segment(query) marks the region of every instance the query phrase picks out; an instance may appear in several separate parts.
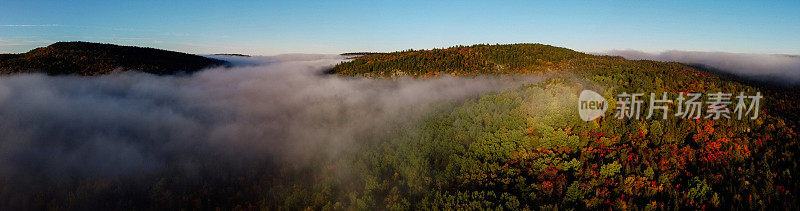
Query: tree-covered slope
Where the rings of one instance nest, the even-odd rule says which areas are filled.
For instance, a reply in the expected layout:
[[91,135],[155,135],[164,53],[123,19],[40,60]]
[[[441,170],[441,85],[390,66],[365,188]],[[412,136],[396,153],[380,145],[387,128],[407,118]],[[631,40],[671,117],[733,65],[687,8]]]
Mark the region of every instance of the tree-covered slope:
[[136,70],[156,74],[172,74],[180,72],[193,72],[206,67],[221,65],[225,66],[226,62],[195,55],[158,49],[84,42],[58,42],[49,46],[35,49],[23,54],[0,54],[0,73],[7,73],[39,72],[54,75],[71,74],[88,76],[106,74],[118,69],[123,70]]
[[[530,209],[563,207],[632,209],[731,208],[757,209],[762,208],[796,207],[797,175],[797,154],[800,150],[797,144],[796,123],[779,116],[764,114],[757,120],[722,120],[669,118],[620,120],[610,116],[586,123],[577,118],[578,93],[585,88],[596,86],[557,78],[543,83],[483,96],[447,112],[432,115],[419,126],[398,131],[394,139],[367,147],[367,152],[353,160],[366,163],[360,172],[372,172],[362,177],[363,192],[356,192],[359,197],[354,205],[379,206],[390,208],[461,208],[478,209],[483,208]],[[611,88],[602,93],[612,100],[614,93],[626,90]]]
[[[331,183],[341,187],[362,187],[356,190],[344,189],[338,192],[351,198],[328,198],[354,207],[387,209],[434,208],[445,209],[460,208],[475,209],[496,208],[519,209],[562,208],[672,209],[698,209],[719,208],[732,209],[797,208],[797,195],[800,190],[797,134],[798,92],[793,88],[754,84],[677,63],[626,60],[618,57],[595,56],[544,45],[513,45],[458,47],[441,50],[403,52],[364,56],[335,67],[332,72],[345,75],[392,76],[399,72],[419,76],[452,73],[460,74],[541,72],[552,78],[545,82],[487,95],[454,108],[433,113],[419,125],[396,130],[395,138],[365,146],[365,152],[354,155],[353,162],[360,163],[360,181],[351,184]],[[642,105],[643,114],[640,118],[618,119],[612,116],[616,108],[617,94],[624,93],[667,93],[672,100],[682,93],[761,93],[765,95],[757,119],[689,119],[672,116],[665,120],[644,118],[650,105]],[[606,117],[587,122],[578,119],[578,94],[583,88],[598,91],[610,102]],[[678,106],[669,104],[670,111],[674,114]],[[305,206],[325,206],[308,202]]]

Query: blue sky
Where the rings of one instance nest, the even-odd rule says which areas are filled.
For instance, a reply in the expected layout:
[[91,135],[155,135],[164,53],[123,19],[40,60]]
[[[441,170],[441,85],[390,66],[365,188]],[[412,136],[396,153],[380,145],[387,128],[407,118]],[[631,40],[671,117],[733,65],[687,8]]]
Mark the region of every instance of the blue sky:
[[762,3],[733,1],[687,1],[561,2],[463,1],[453,2],[431,1],[301,1],[243,1],[237,2],[207,1],[50,1],[0,0],[0,53],[23,52],[58,41],[88,41],[152,47],[194,53],[240,53],[262,55],[289,53],[337,53],[355,51],[393,51],[407,49],[434,48],[481,43],[543,43],[589,52],[597,52],[615,49],[634,49],[652,52],[667,50],[724,51],[728,52],[800,54],[800,1]]

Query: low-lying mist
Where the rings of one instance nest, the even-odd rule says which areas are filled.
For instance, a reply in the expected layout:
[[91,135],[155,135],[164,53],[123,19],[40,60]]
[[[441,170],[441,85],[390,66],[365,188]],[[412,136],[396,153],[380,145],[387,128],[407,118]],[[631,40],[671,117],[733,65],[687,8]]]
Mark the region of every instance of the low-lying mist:
[[760,81],[771,82],[795,86],[800,85],[800,56],[792,55],[766,54],[753,54],[737,53],[715,52],[681,51],[674,50],[657,53],[650,53],[634,50],[613,50],[602,54],[621,56],[627,59],[642,60],[671,61],[689,64],[699,64],[714,68],[724,72]]
[[232,170],[250,167],[256,163],[287,164],[301,164],[311,157],[334,157],[344,150],[359,146],[354,140],[377,138],[393,122],[411,121],[427,112],[437,103],[462,100],[495,90],[509,88],[534,79],[501,80],[494,78],[466,78],[444,77],[433,79],[374,79],[341,77],[323,74],[324,70],[344,60],[338,56],[326,55],[286,55],[273,57],[224,57],[240,67],[210,69],[187,76],[159,76],[131,71],[95,77],[51,76],[36,74],[0,76],[0,178],[44,178],[57,180],[61,178],[99,177],[142,174],[169,168],[189,172],[199,171],[209,162],[218,162]]

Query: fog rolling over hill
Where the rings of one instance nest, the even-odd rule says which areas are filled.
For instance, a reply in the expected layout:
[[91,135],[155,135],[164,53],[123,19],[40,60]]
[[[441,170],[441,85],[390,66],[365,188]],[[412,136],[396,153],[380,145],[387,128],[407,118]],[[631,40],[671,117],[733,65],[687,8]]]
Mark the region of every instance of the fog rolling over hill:
[[[800,91],[791,87],[766,85],[732,76],[721,71],[689,64],[648,60],[629,60],[619,56],[594,55],[542,44],[509,44],[487,45],[480,44],[439,49],[413,50],[361,56],[332,68],[331,73],[366,77],[391,78],[406,75],[433,77],[440,75],[499,75],[540,74],[553,77],[543,82],[484,96],[429,118],[416,130],[372,148],[376,159],[368,152],[358,162],[373,167],[363,177],[363,191],[353,191],[360,196],[352,203],[357,207],[384,207],[391,209],[503,208],[508,209],[632,209],[781,208],[796,207],[795,194],[799,188],[796,156],[800,150],[797,139]],[[712,96],[726,93],[762,96],[758,117],[743,119],[730,118],[714,119],[708,117],[686,118],[677,115],[686,104],[679,99],[689,93],[704,101],[698,111],[708,114],[714,102]],[[578,94],[587,89],[595,91],[610,102],[605,117],[589,121],[581,121],[575,106],[579,104]],[[624,115],[632,108],[620,103],[636,99],[630,95],[641,95],[641,114],[657,107],[653,99],[667,98],[663,119]],[[772,63],[762,58],[749,58],[741,63],[755,62]],[[307,199],[309,206],[324,207],[328,205]],[[699,55],[697,59],[711,65],[716,63]],[[308,190],[325,191],[325,186]]]
[[[797,136],[800,93],[795,88],[763,85],[683,63],[625,59],[619,56],[595,55],[543,44],[482,44],[447,48],[352,55],[293,54],[273,56],[210,55],[204,57],[227,61],[225,66],[205,68],[191,74],[152,74],[141,71],[112,71],[102,75],[19,73],[0,76],[0,193],[0,210],[59,209],[298,209],[340,210],[487,209],[614,209],[793,208],[800,188],[797,156],[800,152]],[[756,118],[733,119],[685,118],[674,114],[680,104],[665,103],[667,118],[643,118],[653,95],[676,99],[687,94],[742,93],[764,97]],[[592,90],[608,101],[606,116],[589,121],[580,120],[577,108],[582,90]],[[642,93],[642,117],[614,116],[621,93]],[[720,65],[702,54],[690,60]],[[761,57],[739,61],[763,61]]]
[[[431,80],[402,79],[388,80],[343,77],[321,74],[325,70],[342,61],[340,56],[332,55],[285,55],[272,57],[256,57],[245,66],[209,69],[189,76],[161,76],[138,72],[119,72],[89,78],[77,76],[49,76],[42,74],[21,74],[0,77],[0,135],[0,179],[0,185],[10,191],[0,201],[1,208],[34,208],[42,203],[66,204],[62,195],[52,195],[49,202],[31,201],[33,194],[46,194],[48,186],[58,184],[76,184],[74,178],[121,178],[129,191],[145,190],[151,187],[153,179],[145,175],[171,175],[186,179],[187,185],[196,180],[213,180],[235,172],[266,171],[270,174],[278,174],[277,167],[309,168],[313,176],[319,163],[308,163],[311,157],[337,157],[341,151],[359,149],[353,142],[378,136],[390,125],[407,124],[439,103],[467,98],[537,80],[533,78],[501,80],[486,77],[470,78],[443,77]],[[89,198],[79,199],[83,207],[110,206],[95,204]],[[190,185],[187,190],[201,188]],[[113,197],[126,197],[122,195],[109,194]]]
[[617,3],[604,1],[457,1],[50,1],[0,0],[0,211],[57,210],[575,210],[800,210],[800,11],[800,0],[762,2],[750,1],[626,1]]
[[717,70],[760,81],[770,82],[774,82],[796,86],[800,85],[800,57],[794,55],[772,54],[757,54],[714,52],[686,51],[673,50],[657,53],[650,53],[634,50],[613,50],[601,54],[621,56],[627,59],[640,60],[671,61],[689,64],[698,64],[717,69]]

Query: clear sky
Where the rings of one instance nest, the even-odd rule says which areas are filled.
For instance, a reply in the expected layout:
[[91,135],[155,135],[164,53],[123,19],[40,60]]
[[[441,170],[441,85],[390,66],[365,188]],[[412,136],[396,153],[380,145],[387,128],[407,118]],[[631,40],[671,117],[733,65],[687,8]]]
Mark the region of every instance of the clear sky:
[[767,3],[736,1],[680,1],[560,2],[463,1],[453,2],[427,1],[323,1],[316,2],[296,1],[242,1],[232,2],[214,1],[54,1],[0,0],[0,52],[23,52],[58,41],[88,41],[152,47],[194,53],[240,53],[262,55],[289,53],[336,53],[356,51],[393,51],[407,49],[434,48],[482,43],[543,43],[589,52],[597,52],[615,49],[634,49],[652,52],[675,49],[681,50],[800,54],[800,1],[771,1]]

